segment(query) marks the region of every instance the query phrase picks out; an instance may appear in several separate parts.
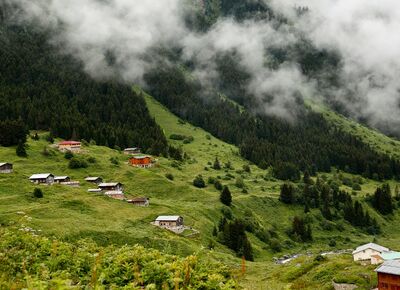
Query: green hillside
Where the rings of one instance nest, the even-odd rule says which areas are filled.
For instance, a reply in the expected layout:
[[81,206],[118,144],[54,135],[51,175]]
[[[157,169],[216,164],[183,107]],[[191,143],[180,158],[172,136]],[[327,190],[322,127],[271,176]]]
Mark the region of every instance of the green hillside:
[[[333,221],[327,230],[319,210],[313,210],[308,215],[313,221],[314,242],[303,244],[292,241],[286,234],[294,215],[303,215],[302,206],[285,205],[278,200],[281,182],[275,180],[269,170],[262,170],[250,163],[250,173],[242,169],[249,163],[240,157],[236,147],[218,140],[203,130],[182,121],[173,115],[150,96],[144,95],[149,110],[168,137],[173,134],[193,137],[190,143],[168,139],[172,145],[181,147],[188,157],[185,161],[180,162],[160,157],[155,168],[147,169],[132,168],[127,163],[127,157],[119,151],[91,144],[84,146],[84,152],[78,156],[84,159],[92,157],[96,160],[84,169],[70,169],[64,155],[56,150],[44,138],[48,134],[42,131],[40,141],[28,140],[28,159],[15,156],[15,148],[0,148],[0,160],[14,163],[14,174],[0,176],[0,224],[13,225],[19,228],[27,227],[37,230],[43,236],[53,236],[66,241],[74,242],[83,238],[89,238],[103,246],[111,245],[139,244],[173,254],[185,256],[195,253],[200,257],[207,257],[224,262],[235,271],[240,269],[240,259],[230,250],[218,243],[212,232],[222,216],[219,193],[211,183],[204,189],[197,189],[192,184],[193,179],[200,173],[206,181],[211,177],[221,180],[222,184],[230,186],[233,196],[232,214],[236,217],[249,220],[265,230],[275,232],[283,252],[274,253],[270,244],[263,242],[253,234],[249,234],[255,257],[255,263],[247,262],[247,275],[241,279],[244,287],[272,285],[278,287],[304,280],[314,279],[317,284],[321,282],[314,272],[337,263],[351,265],[351,256],[343,256],[338,262],[334,256],[320,265],[312,264],[306,272],[287,278],[282,277],[282,267],[288,270],[293,262],[286,266],[275,265],[271,258],[288,253],[303,253],[310,251],[315,254],[336,249],[347,249],[372,240],[372,237],[342,221],[339,228]],[[146,196],[150,198],[151,205],[147,208],[138,208],[124,202],[110,199],[99,194],[86,192],[93,185],[84,182],[84,177],[89,176],[102,176],[107,181],[118,181],[124,183],[127,197]],[[61,185],[43,186],[44,199],[36,199],[31,196],[35,186],[28,181],[30,174],[50,172],[56,175],[68,175],[82,183],[80,188],[72,188]],[[178,214],[184,216],[185,224],[199,231],[199,235],[184,237],[187,233],[177,235],[150,225],[156,216],[163,214]],[[383,235],[377,239],[389,247],[396,247],[400,238],[395,229],[400,217],[396,214],[388,220],[374,213],[383,228]],[[379,184],[375,181],[365,180],[360,193],[355,198],[362,200],[366,193],[372,193]],[[213,170],[211,165],[217,156],[222,165],[230,161],[232,169]],[[245,190],[236,186],[236,180],[239,176],[243,181]],[[339,174],[352,178],[350,174],[334,173],[324,174],[330,179]],[[346,272],[344,268],[334,274],[338,277]],[[165,177],[168,172],[174,176],[173,182]],[[110,158],[118,159],[119,165],[112,164]],[[336,242],[335,247],[328,245],[333,238]],[[362,267],[355,267],[354,272],[364,271]],[[333,276],[326,270],[329,277],[329,284]],[[341,188],[351,190],[343,184]]]

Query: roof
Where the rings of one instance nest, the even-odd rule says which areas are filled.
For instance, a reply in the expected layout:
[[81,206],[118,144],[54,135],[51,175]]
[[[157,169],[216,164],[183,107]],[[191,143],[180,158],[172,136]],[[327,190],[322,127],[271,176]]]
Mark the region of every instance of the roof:
[[34,174],[28,179],[45,179],[51,176],[55,176],[50,173],[44,173],[42,174]]
[[372,249],[379,252],[387,252],[390,250],[387,248],[374,243],[369,243],[358,247],[352,252],[353,255],[357,253],[368,249]]
[[60,145],[79,145],[82,143],[78,141],[63,141],[58,144]]
[[5,165],[13,165],[10,163],[6,162],[4,163],[0,163],[0,167],[1,167]]
[[158,216],[156,220],[157,221],[176,221],[180,218],[182,217],[179,216]]
[[107,195],[123,195],[125,194],[121,191],[108,191],[103,194]]
[[128,201],[129,202],[145,202],[149,200],[147,197],[137,197],[139,198],[134,198]]
[[118,182],[114,182],[112,183],[101,183],[97,186],[100,187],[112,187],[120,185],[122,185],[122,184]]
[[398,260],[389,260],[391,261],[386,261],[375,270],[376,272],[381,273],[396,275],[400,275],[400,261]]
[[131,159],[139,159],[152,158],[150,156],[146,155],[140,155],[138,156],[132,156]]
[[395,260],[400,259],[400,252],[390,251],[392,252],[385,252],[380,255],[381,258],[385,260]]
[[132,147],[134,148],[127,148],[123,150],[125,151],[136,151],[141,149],[137,147]]
[[94,180],[103,179],[101,177],[88,177],[84,179],[87,181],[96,181]]
[[70,177],[68,176],[55,176],[54,179],[56,180],[60,180],[67,179]]
[[88,192],[100,192],[103,190],[99,189],[88,189]]

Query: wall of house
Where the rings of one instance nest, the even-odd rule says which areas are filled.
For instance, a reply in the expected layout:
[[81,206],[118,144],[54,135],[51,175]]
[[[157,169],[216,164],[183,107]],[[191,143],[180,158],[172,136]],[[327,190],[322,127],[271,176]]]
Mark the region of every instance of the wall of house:
[[372,249],[365,249],[367,250],[363,251],[357,253],[353,255],[354,261],[370,260],[372,255],[376,255],[381,253],[377,251]]
[[383,273],[378,273],[378,289],[380,290],[384,290],[388,289],[392,290],[400,290],[400,276],[396,275],[387,274]]

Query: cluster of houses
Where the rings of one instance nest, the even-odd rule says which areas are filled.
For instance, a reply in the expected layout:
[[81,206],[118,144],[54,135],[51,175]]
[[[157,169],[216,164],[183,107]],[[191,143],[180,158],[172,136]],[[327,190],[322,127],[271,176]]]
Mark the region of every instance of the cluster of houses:
[[68,176],[56,176],[50,173],[42,173],[38,174],[34,174],[29,177],[29,179],[32,183],[37,184],[42,184],[51,185],[55,183],[71,186],[77,187],[80,185],[79,181],[71,181],[71,178]]
[[393,251],[388,248],[379,245],[374,243],[369,243],[358,247],[352,252],[354,261],[365,262],[375,265],[381,265],[375,270],[378,275],[378,290],[395,289],[400,289],[400,252]]

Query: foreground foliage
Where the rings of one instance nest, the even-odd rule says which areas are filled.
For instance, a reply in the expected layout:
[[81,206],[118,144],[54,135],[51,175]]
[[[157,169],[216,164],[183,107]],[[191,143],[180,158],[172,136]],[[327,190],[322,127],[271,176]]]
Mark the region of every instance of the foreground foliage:
[[236,283],[232,278],[228,268],[218,264],[205,261],[195,256],[189,256],[185,258],[164,254],[158,251],[138,246],[117,246],[100,247],[88,240],[83,240],[73,244],[59,241],[3,228],[0,232],[0,289],[38,288],[43,289],[87,289],[88,287],[98,289],[203,289],[236,289]]

